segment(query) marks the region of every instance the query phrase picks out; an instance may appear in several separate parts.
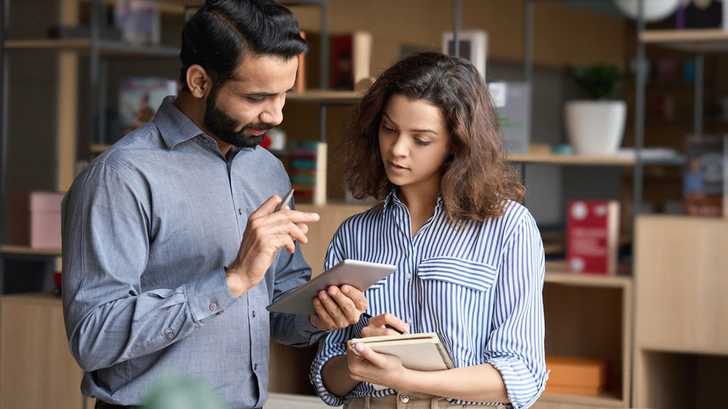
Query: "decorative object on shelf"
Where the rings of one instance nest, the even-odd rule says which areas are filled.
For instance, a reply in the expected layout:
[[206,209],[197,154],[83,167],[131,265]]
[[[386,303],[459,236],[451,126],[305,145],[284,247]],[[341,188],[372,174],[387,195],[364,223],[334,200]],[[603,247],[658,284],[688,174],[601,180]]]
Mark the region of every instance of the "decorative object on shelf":
[[[48,37],[56,39],[89,39],[91,36],[91,30],[90,26],[84,25],[79,26],[59,26],[51,27],[48,31]],[[114,41],[119,41],[122,39],[122,35],[121,31],[114,27],[108,27],[104,26],[100,28],[99,38],[103,40]]]
[[[674,13],[678,7],[680,0],[643,0],[644,2],[643,17],[645,22],[652,22],[661,20],[666,18]],[[614,4],[620,9],[620,11],[630,18],[637,19],[639,10],[639,0],[614,0]]]
[[13,216],[10,221],[10,245],[27,246],[33,248],[61,248],[61,203],[65,193],[57,192],[29,191],[31,192],[14,192],[10,194],[9,213]]
[[506,149],[509,154],[524,154],[529,152],[530,130],[530,114],[531,110],[530,103],[531,85],[526,82],[492,82],[488,84],[488,89],[493,103],[497,109],[500,127],[505,141]]
[[[486,32],[482,30],[465,30],[458,32],[459,56],[468,59],[477,69],[482,75],[485,80],[486,77],[486,66],[488,51],[488,37]],[[442,36],[442,52],[451,55],[455,55],[454,44],[454,37],[453,32],[445,32]]]
[[614,275],[617,271],[620,222],[620,203],[615,200],[570,200],[567,206],[566,257],[567,271],[571,273],[602,274]]
[[114,26],[122,32],[122,40],[133,44],[148,45],[159,45],[160,41],[160,16],[158,0],[116,0],[114,11]]
[[[118,115],[121,132],[120,137],[152,120],[164,98],[169,95],[177,95],[179,86],[178,82],[170,79],[157,77],[131,77],[120,80]],[[113,143],[114,141],[106,141]]]
[[280,128],[273,128],[268,130],[266,134],[267,137],[270,138],[270,144],[266,149],[280,151],[285,149],[287,141],[287,133]]
[[604,389],[607,378],[607,361],[603,359],[595,359],[578,357],[552,356],[546,355],[546,364],[547,368],[550,372],[548,381],[544,392],[549,393],[558,393],[579,395],[596,396],[600,394]]
[[606,155],[615,154],[622,141],[626,120],[626,103],[622,100],[610,100],[618,85],[627,77],[616,65],[597,64],[581,67],[568,67],[568,73],[584,96],[589,99],[568,101],[565,106],[564,115],[567,136],[576,153],[581,154]]
[[683,175],[683,195],[684,211],[686,215],[695,216],[722,217],[724,204],[726,161],[725,142],[726,136],[720,135],[689,135],[686,139],[686,150],[687,161]]

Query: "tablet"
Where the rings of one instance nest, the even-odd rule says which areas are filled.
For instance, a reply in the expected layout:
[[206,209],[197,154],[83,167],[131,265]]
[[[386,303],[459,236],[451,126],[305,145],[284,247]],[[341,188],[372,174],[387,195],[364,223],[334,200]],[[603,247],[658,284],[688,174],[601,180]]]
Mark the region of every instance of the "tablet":
[[397,267],[393,265],[368,262],[346,259],[292,291],[279,298],[267,307],[268,311],[275,312],[310,315],[317,315],[313,305],[313,298],[317,296],[318,292],[332,286],[350,285],[362,291],[395,271]]

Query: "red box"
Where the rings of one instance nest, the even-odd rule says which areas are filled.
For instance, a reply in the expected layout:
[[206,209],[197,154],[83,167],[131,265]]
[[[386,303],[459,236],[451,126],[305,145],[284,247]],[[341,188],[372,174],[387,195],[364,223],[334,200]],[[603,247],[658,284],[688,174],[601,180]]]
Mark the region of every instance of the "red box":
[[10,244],[35,248],[61,248],[61,202],[65,193],[33,191],[11,194],[9,206],[10,214]]

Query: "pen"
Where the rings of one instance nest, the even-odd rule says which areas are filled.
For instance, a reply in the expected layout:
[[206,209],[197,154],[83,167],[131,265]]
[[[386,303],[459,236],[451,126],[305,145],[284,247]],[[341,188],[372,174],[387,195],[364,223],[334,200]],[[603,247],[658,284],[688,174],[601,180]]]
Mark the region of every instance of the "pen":
[[275,211],[279,211],[283,209],[290,201],[293,195],[294,191],[294,189],[290,189],[286,195],[283,198],[276,208]]
[[[400,334],[404,334],[404,332],[389,324],[385,324],[385,327],[393,330]],[[363,315],[368,320],[372,318],[372,317],[370,314],[366,313],[362,313],[362,317]]]

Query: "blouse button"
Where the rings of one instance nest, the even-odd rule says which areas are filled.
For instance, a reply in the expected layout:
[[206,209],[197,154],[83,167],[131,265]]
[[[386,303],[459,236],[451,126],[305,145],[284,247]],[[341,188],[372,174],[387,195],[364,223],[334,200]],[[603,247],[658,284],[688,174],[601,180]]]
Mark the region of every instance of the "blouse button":
[[212,311],[215,311],[217,308],[217,306],[215,302],[211,302],[209,305],[209,309]]
[[399,398],[400,402],[405,403],[409,402],[410,398],[407,394],[403,393],[399,395]]
[[407,273],[406,276],[407,280],[410,280],[412,277],[413,276],[409,273]]
[[174,337],[175,336],[173,332],[169,332],[166,335],[166,337],[168,340],[172,340]]
[[252,317],[255,318],[256,316],[256,312],[254,311],[252,311]]

